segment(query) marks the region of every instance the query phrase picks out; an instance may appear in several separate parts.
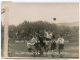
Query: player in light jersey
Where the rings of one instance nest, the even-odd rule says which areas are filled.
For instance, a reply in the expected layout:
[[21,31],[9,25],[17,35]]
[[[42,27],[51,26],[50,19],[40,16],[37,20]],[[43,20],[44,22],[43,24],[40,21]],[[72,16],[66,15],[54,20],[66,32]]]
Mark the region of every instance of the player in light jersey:
[[31,50],[35,50],[35,48],[34,44],[36,43],[37,39],[34,35],[33,38],[29,41],[31,42],[27,42],[28,51],[31,52]]
[[58,45],[59,43],[58,50],[58,51],[60,55],[61,58],[62,56],[62,54],[61,53],[64,48],[64,37],[63,39],[62,35],[60,35],[57,41]]
[[47,31],[43,31],[45,32],[45,38],[46,36],[47,40],[51,40],[52,36],[52,32],[48,31],[50,32]]

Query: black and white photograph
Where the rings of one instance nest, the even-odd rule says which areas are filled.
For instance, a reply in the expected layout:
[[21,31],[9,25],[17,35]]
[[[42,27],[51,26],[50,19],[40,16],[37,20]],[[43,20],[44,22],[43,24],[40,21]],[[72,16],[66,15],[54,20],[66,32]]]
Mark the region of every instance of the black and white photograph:
[[18,3],[14,2],[5,2],[5,1],[1,3],[1,57],[4,58],[31,58],[37,59],[35,58],[44,59],[53,59],[57,58],[57,59],[61,58],[68,59],[79,59],[79,3],[40,3],[27,3],[23,2]]

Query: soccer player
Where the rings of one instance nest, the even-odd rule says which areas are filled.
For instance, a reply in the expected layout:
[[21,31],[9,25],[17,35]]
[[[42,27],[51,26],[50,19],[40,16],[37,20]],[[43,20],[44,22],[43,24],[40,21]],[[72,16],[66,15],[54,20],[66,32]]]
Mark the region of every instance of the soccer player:
[[63,39],[62,35],[60,35],[57,41],[58,45],[59,43],[58,50],[58,51],[60,55],[61,58],[62,56],[62,54],[61,53],[64,48],[64,37]]
[[51,42],[51,49],[52,53],[51,56],[54,57],[54,50],[56,49],[56,45],[55,36],[54,34],[52,38],[53,42]]

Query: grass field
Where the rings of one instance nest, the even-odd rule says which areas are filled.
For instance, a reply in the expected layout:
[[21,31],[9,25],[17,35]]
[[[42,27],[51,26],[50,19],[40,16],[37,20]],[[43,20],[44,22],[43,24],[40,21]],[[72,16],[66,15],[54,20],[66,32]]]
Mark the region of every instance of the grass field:
[[[8,53],[9,57],[34,57],[34,56],[26,54],[18,54],[18,55],[14,53],[18,52],[19,53],[24,52],[28,52],[27,45],[26,43],[14,43],[14,39],[13,42],[9,40],[9,46],[10,44],[9,49],[9,55]],[[69,54],[65,54],[64,53],[63,58],[79,58],[79,43],[77,42],[73,42],[75,43],[68,42],[70,43],[66,43],[64,44],[64,48],[63,52],[67,52]],[[46,55],[48,56],[44,55],[41,55],[43,56],[36,56],[39,57],[47,57],[51,58],[51,55]],[[55,55],[54,58],[59,58],[59,55]],[[58,52],[58,49],[57,49],[53,52]]]

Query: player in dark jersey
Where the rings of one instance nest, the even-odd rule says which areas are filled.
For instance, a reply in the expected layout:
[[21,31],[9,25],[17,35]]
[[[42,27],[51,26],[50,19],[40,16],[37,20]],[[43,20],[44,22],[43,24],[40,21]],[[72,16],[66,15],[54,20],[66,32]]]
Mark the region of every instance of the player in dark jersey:
[[54,51],[56,48],[56,46],[55,35],[52,36],[51,48],[52,53],[51,56],[54,57]]

